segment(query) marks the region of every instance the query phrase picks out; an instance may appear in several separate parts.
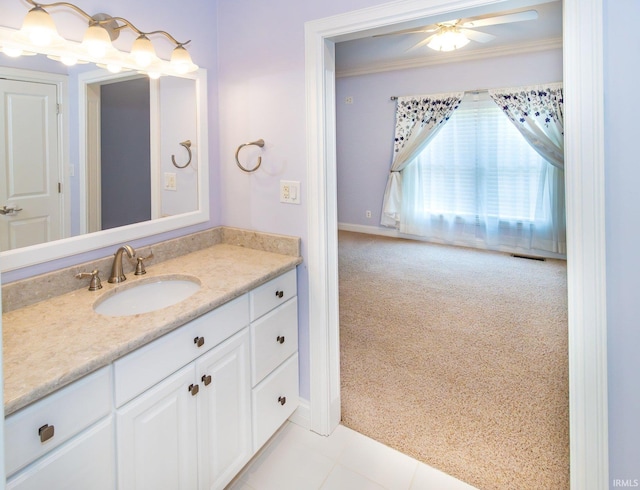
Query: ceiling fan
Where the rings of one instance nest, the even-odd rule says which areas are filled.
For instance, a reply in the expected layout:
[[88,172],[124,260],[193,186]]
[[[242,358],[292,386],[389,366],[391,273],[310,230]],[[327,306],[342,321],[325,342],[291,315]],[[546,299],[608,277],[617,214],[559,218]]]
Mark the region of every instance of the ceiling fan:
[[528,10],[520,12],[489,17],[458,19],[438,23],[419,28],[408,29],[388,34],[383,34],[375,37],[393,35],[424,33],[431,34],[406,50],[408,51],[426,45],[434,50],[443,51],[449,51],[461,48],[471,41],[485,43],[497,38],[494,35],[475,30],[476,28],[523,21],[534,20],[538,18],[537,10]]

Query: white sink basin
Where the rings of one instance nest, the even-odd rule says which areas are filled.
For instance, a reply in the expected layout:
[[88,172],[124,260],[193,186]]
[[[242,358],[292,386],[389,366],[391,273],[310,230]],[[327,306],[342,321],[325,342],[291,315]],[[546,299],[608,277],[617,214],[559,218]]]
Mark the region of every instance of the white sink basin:
[[176,304],[186,299],[198,291],[201,286],[198,279],[186,276],[172,277],[162,277],[150,278],[150,280],[121,285],[111,294],[107,293],[94,304],[94,311],[100,314],[108,316],[126,316],[150,312]]

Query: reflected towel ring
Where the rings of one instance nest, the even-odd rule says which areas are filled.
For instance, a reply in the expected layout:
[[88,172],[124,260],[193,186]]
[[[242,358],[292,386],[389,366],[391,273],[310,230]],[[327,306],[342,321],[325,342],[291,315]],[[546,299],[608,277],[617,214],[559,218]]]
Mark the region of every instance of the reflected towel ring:
[[187,150],[188,154],[188,160],[185,164],[181,166],[177,164],[175,159],[175,155],[171,155],[172,162],[174,166],[180,169],[186,168],[191,162],[192,158],[192,152],[190,148],[191,146],[191,140],[187,140],[180,143],[180,145],[184,147]]
[[265,145],[263,138],[255,141],[247,143],[241,144],[238,148],[235,154],[236,163],[241,170],[247,173],[250,173],[256,171],[260,167],[261,163],[261,157],[259,157],[256,166],[252,169],[248,169],[243,166],[238,159],[238,155],[241,149],[246,146],[254,145],[261,148]]

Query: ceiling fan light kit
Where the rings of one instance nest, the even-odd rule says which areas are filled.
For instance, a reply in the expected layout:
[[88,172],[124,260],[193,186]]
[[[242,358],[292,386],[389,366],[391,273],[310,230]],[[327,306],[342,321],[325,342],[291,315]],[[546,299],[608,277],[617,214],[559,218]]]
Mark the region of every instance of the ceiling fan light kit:
[[490,42],[497,37],[495,35],[475,30],[476,28],[523,21],[534,20],[538,18],[538,14],[536,10],[523,11],[487,17],[460,19],[437,23],[420,28],[407,29],[388,34],[377,35],[373,37],[381,37],[390,35],[413,34],[429,34],[427,37],[410,47],[407,51],[425,46],[437,51],[452,51],[464,47],[471,41],[482,43]]
[[433,35],[427,45],[430,48],[437,51],[452,51],[463,47],[469,43],[470,41],[463,33],[454,26],[443,26],[437,33]]

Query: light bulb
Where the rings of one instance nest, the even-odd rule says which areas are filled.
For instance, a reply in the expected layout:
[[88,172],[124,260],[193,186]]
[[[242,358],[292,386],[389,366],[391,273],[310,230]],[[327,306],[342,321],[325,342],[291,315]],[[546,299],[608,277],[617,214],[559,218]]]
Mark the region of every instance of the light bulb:
[[453,26],[447,26],[442,28],[440,32],[434,36],[432,40],[428,44],[429,48],[439,51],[450,51],[461,48],[470,42],[466,36]]
[[2,46],[2,52],[6,55],[12,58],[16,58],[19,57],[23,54],[23,50],[19,48],[11,47],[4,46],[3,48]]
[[28,12],[25,18],[20,32],[29,39],[31,43],[37,46],[48,46],[57,41],[59,37],[54,23],[50,16],[45,10],[38,6],[36,6]]
[[192,60],[187,50],[181,45],[179,45],[174,49],[172,53],[170,62],[173,69],[179,74],[185,74],[189,72],[194,71],[198,68],[197,65],[193,64]]
[[70,55],[62,55],[60,58],[60,62],[67,66],[73,66],[77,64],[78,62],[78,57],[74,55],[68,54]]
[[155,50],[150,40],[143,34],[138,37],[134,42],[132,47],[131,54],[138,65],[143,68],[149,66],[156,57]]
[[103,58],[111,47],[111,40],[107,30],[97,24],[94,24],[89,26],[84,35],[82,43],[83,46],[92,57],[97,58]]

